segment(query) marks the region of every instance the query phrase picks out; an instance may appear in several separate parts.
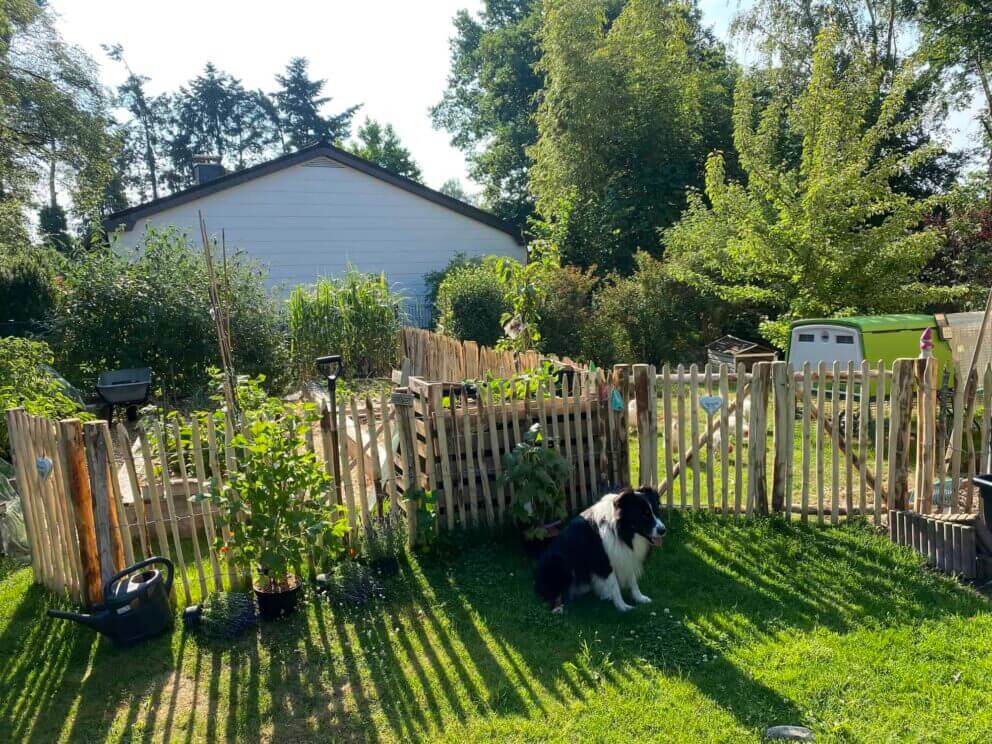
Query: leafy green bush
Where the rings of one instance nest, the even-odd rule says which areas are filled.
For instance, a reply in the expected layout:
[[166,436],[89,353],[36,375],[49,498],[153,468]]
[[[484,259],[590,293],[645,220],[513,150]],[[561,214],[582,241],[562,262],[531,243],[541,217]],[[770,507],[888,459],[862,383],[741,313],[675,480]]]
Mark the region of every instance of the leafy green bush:
[[220,553],[247,572],[256,571],[258,575],[256,586],[270,591],[288,589],[288,579],[312,552],[318,564],[337,559],[343,550],[347,524],[343,507],[328,504],[326,492],[330,478],[316,456],[306,445],[306,433],[320,419],[313,405],[290,407],[271,397],[260,407],[244,412],[247,421],[244,432],[235,435],[234,444],[240,452],[237,472],[229,480],[202,497],[219,506],[218,522],[229,530],[227,538],[218,537]]
[[0,456],[9,459],[9,435],[5,413],[8,408],[24,407],[28,413],[45,416],[55,419],[79,415],[81,405],[69,395],[65,385],[51,369],[53,358],[52,352],[46,343],[15,337],[0,338]]
[[[58,350],[59,367],[75,385],[91,388],[97,375],[105,369],[150,366],[166,398],[181,398],[203,391],[209,384],[207,369],[219,363],[215,327],[209,310],[207,270],[201,252],[187,243],[185,237],[174,229],[149,232],[144,244],[130,260],[107,251],[92,252],[73,265],[65,277],[62,296],[56,313],[53,347]],[[278,390],[286,377],[286,346],[279,307],[264,289],[264,274],[257,265],[240,255],[229,256],[227,280],[222,290],[230,306],[230,324],[235,367],[243,375],[265,374],[272,390]]]
[[502,334],[502,316],[512,310],[512,304],[507,297],[495,267],[491,260],[479,265],[466,265],[451,271],[438,288],[436,307],[438,320],[438,331],[462,340],[472,340],[487,346],[495,346]]
[[341,278],[321,278],[313,287],[299,286],[294,289],[289,300],[290,347],[294,373],[301,379],[311,379],[316,372],[312,361],[319,356],[338,353],[344,357],[345,373],[349,376],[371,377],[388,375],[398,361],[398,338],[401,296],[392,290],[383,274],[363,274],[352,268]]
[[705,344],[723,333],[722,328],[731,312],[727,304],[701,294],[696,290],[670,276],[664,263],[641,251],[635,258],[637,269],[630,277],[614,277],[595,293],[593,310],[581,331],[582,356],[591,359],[601,366],[609,366],[615,363],[652,363],[701,361],[705,354]]
[[433,312],[436,307],[439,287],[444,280],[454,271],[465,266],[480,266],[484,260],[480,257],[469,258],[464,252],[456,252],[449,260],[445,267],[437,271],[428,272],[424,277],[424,283],[427,290],[424,297],[425,301]]
[[516,444],[512,450],[503,457],[504,469],[499,478],[500,485],[512,485],[515,495],[511,510],[516,522],[524,531],[524,538],[530,540],[541,540],[547,536],[547,526],[556,520],[563,519],[566,515],[564,483],[569,471],[566,461],[556,449],[542,445],[541,425],[535,422],[524,435],[524,440]]
[[17,322],[44,320],[52,308],[55,294],[55,271],[54,264],[46,251],[31,249],[6,253],[0,252],[0,322],[12,321]]
[[539,308],[539,319],[537,324],[541,337],[541,350],[546,353],[564,356],[579,356],[582,350],[581,341],[582,329],[591,320],[593,293],[598,281],[593,269],[586,270],[573,266],[565,266],[545,273],[543,279],[546,291]]

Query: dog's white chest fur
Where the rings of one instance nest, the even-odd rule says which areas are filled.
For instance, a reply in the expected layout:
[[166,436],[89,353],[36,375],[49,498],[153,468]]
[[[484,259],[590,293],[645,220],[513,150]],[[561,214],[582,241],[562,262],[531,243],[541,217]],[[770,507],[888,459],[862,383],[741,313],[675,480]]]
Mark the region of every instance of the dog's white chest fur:
[[617,534],[612,525],[601,525],[599,530],[603,545],[617,579],[621,587],[628,587],[641,578],[643,571],[644,563],[651,546],[648,540],[640,535],[634,535],[632,547],[628,546]]
[[626,587],[637,581],[642,574],[645,560],[651,547],[649,541],[640,535],[635,535],[631,548],[616,533],[616,521],[613,517],[614,499],[605,497],[587,509],[584,515],[588,520],[598,525],[598,531],[612,568],[621,587]]

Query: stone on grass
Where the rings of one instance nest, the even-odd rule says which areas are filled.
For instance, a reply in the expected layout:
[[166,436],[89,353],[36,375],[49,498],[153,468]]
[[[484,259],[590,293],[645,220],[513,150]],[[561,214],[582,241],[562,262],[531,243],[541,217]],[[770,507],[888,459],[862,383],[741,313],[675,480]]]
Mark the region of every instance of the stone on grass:
[[765,732],[765,738],[771,740],[812,742],[816,740],[812,731],[806,727],[795,725],[777,725],[768,728]]

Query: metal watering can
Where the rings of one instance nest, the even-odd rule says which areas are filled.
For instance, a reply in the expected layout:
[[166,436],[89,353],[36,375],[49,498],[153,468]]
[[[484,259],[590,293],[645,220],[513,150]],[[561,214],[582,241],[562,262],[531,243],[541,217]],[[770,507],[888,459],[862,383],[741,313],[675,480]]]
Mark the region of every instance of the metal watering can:
[[[48,610],[49,617],[73,620],[89,626],[106,636],[119,645],[126,646],[155,635],[171,627],[173,622],[173,614],[169,599],[174,577],[174,565],[169,559],[157,556],[146,559],[126,568],[108,580],[103,586],[103,604],[95,606],[93,614],[88,614]],[[167,568],[166,577],[161,570],[147,568],[154,564],[161,564]]]

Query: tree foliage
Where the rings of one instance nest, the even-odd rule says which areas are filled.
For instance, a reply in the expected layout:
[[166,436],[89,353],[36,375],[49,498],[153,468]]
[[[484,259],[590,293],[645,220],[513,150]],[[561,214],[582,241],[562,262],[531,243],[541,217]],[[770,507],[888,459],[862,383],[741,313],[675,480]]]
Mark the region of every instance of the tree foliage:
[[[746,183],[728,179],[723,155],[715,152],[707,162],[705,195],[694,194],[681,221],[663,235],[674,275],[703,290],[727,300],[770,307],[779,318],[762,326],[767,339],[783,346],[790,318],[907,311],[952,294],[955,290],[922,286],[917,277],[938,246],[936,232],[920,227],[935,206],[932,199],[918,199],[893,189],[892,178],[935,156],[934,146],[878,154],[882,143],[914,125],[899,117],[902,101],[917,72],[912,63],[901,68],[876,115],[874,102],[881,70],[860,53],[839,65],[838,32],[827,28],[816,45],[809,83],[793,103],[781,92],[762,102],[759,75],[748,76],[739,83],[734,111],[735,141]],[[801,137],[799,165],[790,165],[780,150],[785,128]]]
[[915,6],[922,28],[922,34],[929,59],[936,65],[950,71],[953,79],[964,102],[979,101],[977,117],[980,125],[987,166],[987,177],[992,181],[992,29],[992,9],[987,0],[916,0],[906,3],[911,7]]
[[334,115],[326,115],[321,112],[330,101],[330,97],[322,95],[326,83],[326,79],[310,79],[308,69],[308,59],[296,56],[288,63],[284,73],[276,76],[279,87],[272,96],[281,145],[284,151],[292,151],[322,140],[334,143],[343,142],[350,134],[351,121],[360,106],[352,106]]
[[55,28],[53,17],[44,4],[28,0],[3,0],[0,4],[0,244],[21,248],[28,242],[26,211],[33,201],[33,191],[43,176],[46,180],[49,206],[58,207],[57,194],[63,190],[70,195],[74,215],[79,219],[101,213],[106,187],[111,178],[111,164],[117,144],[110,123],[105,100],[92,60],[81,50],[65,42]]
[[710,150],[732,151],[730,117],[734,72],[721,45],[701,25],[697,6],[669,0],[628,0],[616,14],[614,4],[605,0],[550,0],[545,4],[540,69],[546,74],[546,86],[538,113],[539,141],[530,151],[534,160],[529,179],[540,211],[569,263],[630,271],[637,249],[657,250],[656,230],[674,224],[684,206],[686,187],[701,185],[702,166]]
[[392,125],[388,123],[384,126],[377,121],[367,118],[357,132],[357,141],[350,147],[353,153],[394,173],[419,182],[423,178],[420,169],[407,148],[403,146]]
[[533,202],[528,186],[529,159],[526,151],[537,139],[537,127],[534,117],[538,96],[543,87],[543,73],[535,67],[540,58],[540,47],[537,37],[541,22],[541,0],[486,0],[482,12],[476,17],[462,10],[454,18],[455,34],[450,43],[450,66],[447,89],[442,99],[431,111],[434,127],[446,129],[451,135],[452,144],[466,153],[471,177],[483,186],[482,200],[496,215],[522,226],[533,211]]

